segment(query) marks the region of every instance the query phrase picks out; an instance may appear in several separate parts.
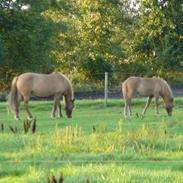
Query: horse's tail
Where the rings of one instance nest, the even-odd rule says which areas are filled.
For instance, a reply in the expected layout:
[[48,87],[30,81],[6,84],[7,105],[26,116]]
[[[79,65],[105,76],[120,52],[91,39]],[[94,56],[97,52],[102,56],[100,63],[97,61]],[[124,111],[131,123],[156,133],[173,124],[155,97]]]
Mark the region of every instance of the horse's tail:
[[16,111],[16,109],[18,106],[18,92],[16,84],[17,84],[18,77],[14,77],[14,78],[11,85],[11,89],[8,99],[8,106],[11,111]]
[[124,99],[128,98],[128,91],[127,82],[125,80],[122,84],[122,94]]

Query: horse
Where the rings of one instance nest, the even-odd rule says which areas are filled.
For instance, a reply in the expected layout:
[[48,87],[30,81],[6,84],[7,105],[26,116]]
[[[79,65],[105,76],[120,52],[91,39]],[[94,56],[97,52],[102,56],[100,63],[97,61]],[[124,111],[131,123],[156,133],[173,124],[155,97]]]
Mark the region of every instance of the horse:
[[131,116],[132,111],[131,110],[131,100],[135,93],[137,93],[142,96],[148,97],[147,100],[145,107],[142,113],[142,115],[145,115],[147,108],[148,108],[153,97],[155,98],[155,110],[156,114],[159,114],[158,107],[158,103],[159,97],[162,97],[164,101],[166,110],[169,116],[171,116],[174,105],[174,103],[173,94],[171,89],[167,82],[163,79],[155,76],[151,78],[144,77],[132,77],[134,76],[127,78],[122,84],[122,91],[123,97],[125,101],[124,112],[124,116],[126,117]]
[[20,119],[19,112],[19,105],[22,100],[24,101],[24,106],[25,110],[28,114],[28,118],[30,121],[33,117],[28,105],[31,95],[33,95],[37,97],[43,97],[54,96],[54,103],[52,109],[51,117],[55,117],[56,110],[58,109],[61,118],[61,109],[60,100],[62,96],[64,96],[65,106],[65,111],[68,118],[72,118],[72,111],[74,107],[74,96],[71,82],[69,80],[64,74],[58,72],[54,72],[50,74],[24,73],[18,76],[13,78],[11,85],[11,90],[10,92],[8,101],[10,110],[15,112],[15,119]]

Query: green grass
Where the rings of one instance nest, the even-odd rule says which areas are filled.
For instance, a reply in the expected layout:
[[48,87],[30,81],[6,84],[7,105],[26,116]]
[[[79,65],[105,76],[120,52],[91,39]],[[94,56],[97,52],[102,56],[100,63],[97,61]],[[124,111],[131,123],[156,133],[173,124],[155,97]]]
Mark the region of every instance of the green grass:
[[[103,108],[103,100],[80,100],[76,101],[76,107],[73,113],[73,119],[67,119],[64,112],[64,117],[60,119],[50,119],[50,113],[53,102],[30,102],[30,108],[33,114],[37,119],[37,124],[36,133],[32,135],[31,131],[25,135],[23,131],[23,122],[27,115],[21,105],[21,121],[15,121],[12,114],[8,114],[5,102],[0,104],[0,124],[4,123],[4,132],[0,132],[0,183],[24,183],[38,182],[43,183],[47,182],[47,177],[54,175],[58,178],[61,171],[64,176],[64,183],[84,183],[88,177],[92,183],[101,183],[142,182],[146,183],[151,182],[181,182],[183,179],[183,118],[182,112],[183,100],[177,97],[175,109],[172,117],[167,117],[166,113],[161,102],[160,109],[160,116],[154,114],[153,102],[148,110],[146,116],[143,117],[140,115],[145,104],[144,99],[135,99],[133,102],[133,116],[129,119],[123,119],[123,101],[119,99],[117,100],[109,100],[108,107]],[[10,131],[9,126],[17,127],[18,133],[15,134]],[[93,134],[93,125],[97,130]]]

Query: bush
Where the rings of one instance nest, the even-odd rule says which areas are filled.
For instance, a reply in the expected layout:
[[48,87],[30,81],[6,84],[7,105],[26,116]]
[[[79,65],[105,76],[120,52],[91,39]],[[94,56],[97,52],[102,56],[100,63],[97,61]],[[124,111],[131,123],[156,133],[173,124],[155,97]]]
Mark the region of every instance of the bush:
[[8,97],[8,92],[3,91],[5,92],[0,92],[0,101],[7,101]]

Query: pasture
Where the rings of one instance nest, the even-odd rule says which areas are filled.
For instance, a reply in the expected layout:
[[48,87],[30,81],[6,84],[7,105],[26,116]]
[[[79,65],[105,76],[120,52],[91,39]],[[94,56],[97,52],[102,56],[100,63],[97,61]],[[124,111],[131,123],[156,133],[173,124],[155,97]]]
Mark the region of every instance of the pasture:
[[[154,112],[154,103],[152,103],[144,117],[140,115],[145,104],[145,99],[134,99],[132,104],[133,112],[133,116],[129,119],[124,119],[123,114],[123,103],[122,99],[117,99],[109,100],[107,109],[103,107],[103,100],[76,100],[76,106],[74,110],[72,119],[67,119],[62,105],[62,110],[64,117],[60,119],[51,119],[50,115],[53,101],[44,102],[30,101],[30,109],[37,120],[36,134],[32,134],[31,130],[26,134],[24,134],[23,127],[23,121],[27,115],[21,105],[20,116],[22,121],[15,121],[12,114],[8,114],[6,107],[6,103],[0,103],[0,124],[4,124],[4,130],[1,129],[0,136],[0,183],[46,183],[48,177],[55,176],[58,178],[62,172],[64,179],[63,183],[85,183],[87,178],[93,183],[109,183],[138,182],[142,183],[159,182],[157,183],[180,182],[183,180],[183,115],[182,109],[183,105],[183,99],[176,97],[176,105],[174,109],[172,117],[168,117],[162,103],[160,106],[160,113],[157,117]],[[11,133],[9,126],[17,128],[17,133]]]

